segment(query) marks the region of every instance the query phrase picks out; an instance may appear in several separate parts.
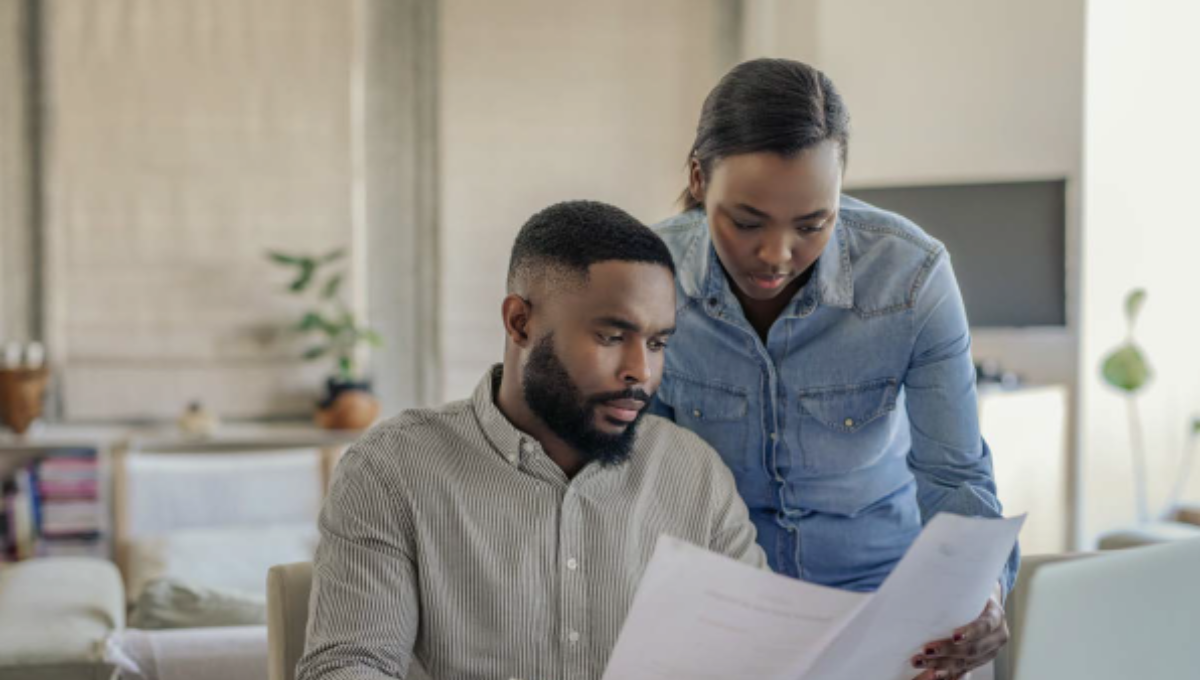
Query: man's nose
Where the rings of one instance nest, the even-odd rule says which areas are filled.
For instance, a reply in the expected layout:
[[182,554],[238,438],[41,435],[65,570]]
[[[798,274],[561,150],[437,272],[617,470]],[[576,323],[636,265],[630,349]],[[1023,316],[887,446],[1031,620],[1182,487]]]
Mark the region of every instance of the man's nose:
[[636,342],[628,344],[628,349],[623,355],[620,378],[627,385],[637,385],[647,383],[650,379],[652,371],[649,352],[643,343]]

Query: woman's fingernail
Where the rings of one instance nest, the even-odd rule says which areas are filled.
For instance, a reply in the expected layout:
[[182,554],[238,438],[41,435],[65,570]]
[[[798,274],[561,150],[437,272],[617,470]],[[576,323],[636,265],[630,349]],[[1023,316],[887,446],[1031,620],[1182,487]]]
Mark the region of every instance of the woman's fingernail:
[[930,646],[931,647],[927,647],[924,651],[926,656],[932,656],[936,654],[936,650],[934,647]]
[[919,658],[917,659],[916,659],[912,662],[913,666],[917,668],[923,668],[925,661]]
[[955,633],[953,637],[954,642],[960,642],[966,639],[965,633]]

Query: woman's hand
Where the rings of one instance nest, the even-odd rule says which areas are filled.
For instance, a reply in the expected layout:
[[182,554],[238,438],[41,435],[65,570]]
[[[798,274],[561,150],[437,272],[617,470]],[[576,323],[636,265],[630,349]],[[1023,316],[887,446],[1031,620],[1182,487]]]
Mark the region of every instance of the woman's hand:
[[911,661],[914,668],[927,669],[915,680],[937,680],[962,678],[971,670],[984,665],[993,660],[1010,638],[1001,600],[1001,590],[998,584],[982,613],[976,620],[956,630],[951,638],[931,642]]

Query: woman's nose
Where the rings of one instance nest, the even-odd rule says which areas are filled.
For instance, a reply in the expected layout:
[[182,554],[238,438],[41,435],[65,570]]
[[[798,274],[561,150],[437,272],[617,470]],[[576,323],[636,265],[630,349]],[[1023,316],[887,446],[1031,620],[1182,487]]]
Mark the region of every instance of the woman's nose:
[[778,267],[786,264],[791,258],[791,249],[790,240],[783,234],[765,236],[760,245],[757,255],[763,262],[773,267]]

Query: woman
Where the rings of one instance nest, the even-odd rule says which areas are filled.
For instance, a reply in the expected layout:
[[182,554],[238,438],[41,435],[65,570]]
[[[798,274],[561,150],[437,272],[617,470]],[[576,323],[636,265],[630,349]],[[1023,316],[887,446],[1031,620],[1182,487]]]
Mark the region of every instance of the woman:
[[[696,432],[718,450],[734,473],[772,567],[779,573],[838,588],[871,591],[879,586],[929,519],[937,512],[1000,517],[988,448],[979,434],[968,325],[949,257],[942,246],[906,219],[840,194],[847,156],[849,116],[842,98],[824,73],[792,60],[758,60],[741,64],[724,77],[705,101],[689,161],[689,182],[683,196],[684,213],[657,226],[678,266],[678,329],[667,351],[665,375],[654,406],[657,412]],[[1016,550],[980,619],[956,631],[955,638],[931,642],[912,662],[928,677],[956,677],[990,660],[1008,639],[1000,599],[1014,581]]]

